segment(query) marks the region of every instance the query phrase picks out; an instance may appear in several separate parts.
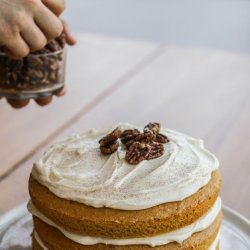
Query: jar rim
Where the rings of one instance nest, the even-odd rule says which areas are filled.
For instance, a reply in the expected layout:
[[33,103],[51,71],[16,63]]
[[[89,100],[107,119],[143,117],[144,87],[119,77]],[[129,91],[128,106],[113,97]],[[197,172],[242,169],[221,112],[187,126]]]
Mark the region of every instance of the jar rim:
[[[61,49],[54,52],[43,53],[37,54],[29,54],[23,58],[39,57],[50,56],[60,54],[60,53],[65,51],[67,47],[66,45],[65,47]],[[8,56],[5,52],[0,52],[0,56],[5,56],[9,57]]]

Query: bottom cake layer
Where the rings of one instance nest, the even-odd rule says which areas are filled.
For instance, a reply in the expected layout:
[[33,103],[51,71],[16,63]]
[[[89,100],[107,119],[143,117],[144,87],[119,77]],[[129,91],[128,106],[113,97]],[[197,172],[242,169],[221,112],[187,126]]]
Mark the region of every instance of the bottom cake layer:
[[121,249],[132,250],[157,249],[158,250],[187,250],[191,249],[202,250],[212,250],[219,249],[218,236],[220,228],[222,221],[222,213],[220,213],[215,220],[211,226],[204,230],[200,232],[194,234],[186,240],[181,244],[174,242],[164,245],[153,247],[146,245],[136,245],[120,246],[99,244],[93,245],[82,245],[75,242],[65,237],[60,231],[53,227],[45,223],[36,217],[34,217],[34,232],[32,237],[33,245],[33,250],[84,250],[88,249],[105,250],[111,249],[116,250],[123,250]]

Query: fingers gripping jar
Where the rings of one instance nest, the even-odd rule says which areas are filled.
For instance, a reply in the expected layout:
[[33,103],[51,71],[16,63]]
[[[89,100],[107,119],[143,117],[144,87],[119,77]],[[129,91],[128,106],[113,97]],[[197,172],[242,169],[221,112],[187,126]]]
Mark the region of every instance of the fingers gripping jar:
[[65,45],[65,38],[64,34],[47,44],[45,48],[36,52],[30,54],[24,58],[17,60],[8,57],[4,52],[0,51],[0,98],[4,96],[11,105],[16,108],[20,108],[27,105],[30,99],[34,99],[39,105],[47,105],[52,99],[52,95],[62,95],[64,91],[65,79],[66,50]]

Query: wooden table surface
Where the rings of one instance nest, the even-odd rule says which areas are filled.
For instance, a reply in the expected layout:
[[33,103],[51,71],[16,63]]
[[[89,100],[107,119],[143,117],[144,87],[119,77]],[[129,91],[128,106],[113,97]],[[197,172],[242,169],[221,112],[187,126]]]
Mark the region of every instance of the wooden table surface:
[[42,108],[32,104],[21,110],[11,109],[3,99],[0,103],[0,215],[12,208],[28,200],[27,181],[33,162],[39,158],[44,151],[53,141],[73,133],[81,133],[94,127],[109,126],[121,121],[126,121],[139,125],[143,125],[150,121],[160,121],[163,126],[175,129],[205,140],[205,145],[218,156],[223,179],[222,197],[224,204],[229,206],[250,218],[250,108],[250,56],[206,49],[165,45],[82,34],[79,38],[77,47],[69,49],[67,73],[68,94],[62,98],[57,98],[49,106]]

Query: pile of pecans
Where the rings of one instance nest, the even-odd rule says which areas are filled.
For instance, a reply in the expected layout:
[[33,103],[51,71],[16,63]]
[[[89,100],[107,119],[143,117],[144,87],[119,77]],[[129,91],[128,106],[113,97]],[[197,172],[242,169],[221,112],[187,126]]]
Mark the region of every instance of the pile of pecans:
[[[0,55],[0,88],[5,89],[14,89],[19,91],[28,90],[32,90],[41,88],[49,86],[64,81],[63,77],[63,66],[64,62],[63,53],[62,49],[65,47],[65,34],[62,35],[48,43],[44,48],[38,51],[32,53],[28,56],[23,58],[24,59],[16,60],[11,58],[6,55]],[[0,47],[0,52],[4,52],[3,51]]]
[[139,163],[144,160],[149,160],[157,158],[164,154],[164,148],[163,144],[169,142],[169,139],[164,135],[160,133],[160,123],[155,122],[153,123],[148,123],[144,128],[142,132],[137,129],[127,129],[123,131],[117,128],[107,135],[100,140],[99,139],[100,149],[103,154],[111,154],[115,152],[119,147],[119,143],[118,138],[124,144],[127,150],[125,158],[128,163],[135,165]]

